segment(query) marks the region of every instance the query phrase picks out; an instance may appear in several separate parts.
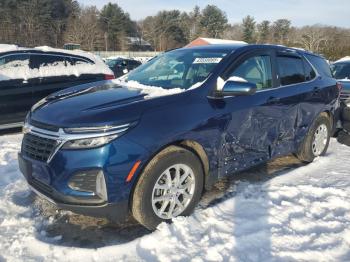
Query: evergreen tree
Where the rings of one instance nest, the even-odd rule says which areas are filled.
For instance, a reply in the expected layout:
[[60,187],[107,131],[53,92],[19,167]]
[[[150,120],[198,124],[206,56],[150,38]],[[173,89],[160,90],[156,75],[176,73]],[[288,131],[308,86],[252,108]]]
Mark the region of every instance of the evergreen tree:
[[189,41],[191,41],[199,37],[201,33],[201,23],[200,25],[201,17],[202,17],[200,7],[196,5],[193,10],[193,11],[189,13],[189,23],[188,27],[189,33]]
[[273,34],[275,42],[281,44],[286,44],[288,41],[288,35],[290,31],[291,27],[291,21],[287,19],[279,19],[273,23]]
[[248,43],[253,43],[256,41],[255,38],[255,29],[256,23],[253,17],[248,15],[249,16],[244,17],[242,22],[243,30],[243,40]]
[[258,42],[261,43],[267,43],[269,41],[270,33],[270,21],[264,20],[259,24],[257,25],[258,35]]
[[220,38],[223,34],[228,24],[227,23],[228,21],[225,13],[215,5],[207,5],[202,11],[202,13],[200,21],[202,32],[204,32],[207,37],[216,38]]
[[107,36],[108,45],[109,49],[114,50],[120,50],[124,43],[126,35],[131,36],[136,34],[136,27],[135,23],[130,20],[129,14],[124,12],[121,7],[116,4],[109,3],[103,7],[101,11],[100,17],[100,21],[102,25],[103,30],[106,32]]

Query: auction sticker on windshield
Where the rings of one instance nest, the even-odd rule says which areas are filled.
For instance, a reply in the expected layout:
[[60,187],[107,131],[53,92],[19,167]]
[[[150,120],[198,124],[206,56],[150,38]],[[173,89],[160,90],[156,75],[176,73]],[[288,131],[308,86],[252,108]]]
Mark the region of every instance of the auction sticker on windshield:
[[206,58],[196,58],[193,63],[194,64],[207,64],[218,63],[223,59],[220,57],[210,57]]

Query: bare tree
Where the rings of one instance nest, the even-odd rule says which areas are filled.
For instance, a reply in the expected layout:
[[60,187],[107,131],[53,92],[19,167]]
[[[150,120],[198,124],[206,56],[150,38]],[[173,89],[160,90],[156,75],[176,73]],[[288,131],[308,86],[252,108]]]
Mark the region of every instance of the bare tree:
[[236,40],[242,40],[243,38],[243,28],[241,24],[234,24],[232,25],[228,25],[226,29],[223,34],[223,38],[225,39]]
[[78,16],[69,21],[68,25],[68,29],[65,34],[64,38],[66,42],[72,42],[78,44],[80,44],[83,49],[90,50],[103,49],[103,40],[104,36],[102,31],[99,25],[99,10],[94,6],[82,8]]
[[327,40],[328,40],[322,27],[318,26],[308,26],[301,28],[299,31],[299,39],[297,40],[303,48],[315,52],[320,52],[322,45],[322,44],[326,44]]

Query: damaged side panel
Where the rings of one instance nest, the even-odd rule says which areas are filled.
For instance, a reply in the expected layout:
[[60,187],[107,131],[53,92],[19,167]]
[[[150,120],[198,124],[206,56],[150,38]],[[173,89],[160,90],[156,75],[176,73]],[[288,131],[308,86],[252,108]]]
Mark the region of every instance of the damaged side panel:
[[269,159],[288,154],[297,152],[297,151],[314,120],[321,112],[328,111],[332,113],[336,107],[337,101],[334,95],[336,86],[330,86],[321,90],[315,94],[312,87],[317,84],[317,80],[307,84],[303,83],[259,92],[251,96],[226,98],[223,104],[223,111],[225,111],[226,127],[225,131],[221,134],[221,148],[219,156],[220,176],[229,175],[233,173],[267,161]]

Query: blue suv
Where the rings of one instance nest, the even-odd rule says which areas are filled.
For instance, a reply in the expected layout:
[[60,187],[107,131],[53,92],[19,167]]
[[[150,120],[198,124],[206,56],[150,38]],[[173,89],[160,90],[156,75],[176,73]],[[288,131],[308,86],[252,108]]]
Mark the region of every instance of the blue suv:
[[97,82],[73,87],[49,96],[36,104],[26,118],[22,147],[19,156],[19,166],[32,189],[38,194],[56,204],[60,208],[87,215],[105,217],[115,221],[122,221],[131,214],[139,223],[150,229],[156,228],[159,223],[181,215],[189,215],[194,209],[204,190],[208,189],[220,178],[287,154],[293,153],[303,161],[308,162],[325,153],[336,122],[336,112],[339,106],[339,89],[324,58],[305,51],[280,46],[264,45],[215,45],[202,47],[183,48],[164,53],[137,68],[122,79]]

